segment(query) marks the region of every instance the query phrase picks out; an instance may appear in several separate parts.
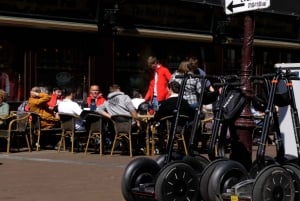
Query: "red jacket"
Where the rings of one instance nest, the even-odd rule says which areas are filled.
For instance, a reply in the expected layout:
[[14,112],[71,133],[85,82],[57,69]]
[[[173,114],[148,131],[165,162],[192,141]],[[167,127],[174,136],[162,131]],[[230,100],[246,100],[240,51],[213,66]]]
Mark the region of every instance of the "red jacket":
[[[103,104],[106,100],[102,95],[100,97],[99,95],[96,99],[96,106],[99,106]],[[88,96],[86,100],[86,102],[88,106],[89,107],[90,107],[92,98],[91,96]]]
[[[157,98],[159,102],[164,100],[169,97],[168,84],[169,81],[171,77],[171,74],[169,70],[165,67],[159,64],[159,66],[160,67],[156,68],[157,76]],[[144,98],[146,102],[147,101],[151,101],[153,98],[154,93],[155,71],[154,71],[151,76],[149,85],[148,90]]]

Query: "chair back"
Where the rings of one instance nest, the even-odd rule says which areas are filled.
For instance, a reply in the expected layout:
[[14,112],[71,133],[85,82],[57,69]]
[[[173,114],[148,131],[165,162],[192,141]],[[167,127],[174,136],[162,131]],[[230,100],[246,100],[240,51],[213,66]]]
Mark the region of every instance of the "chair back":
[[61,125],[61,127],[63,130],[67,130],[74,131],[75,129],[75,127],[76,119],[79,118],[74,115],[66,113],[58,113]]
[[14,128],[12,128],[12,129],[18,132],[25,132],[28,127],[28,125],[30,113],[19,113],[17,114],[16,123]]
[[41,119],[40,115],[34,112],[30,112],[31,118],[30,117],[31,128],[35,130],[40,130],[41,128]]
[[111,117],[111,119],[114,125],[115,131],[117,133],[124,133],[131,134],[131,131],[133,119],[131,116],[123,115],[115,115]]
[[95,114],[91,113],[93,114],[88,114],[85,119],[86,121],[86,129],[90,131],[101,131],[102,127],[102,116],[99,114]]
[[[176,127],[176,133],[181,133],[186,127],[187,126],[190,119],[190,117],[185,115],[179,115],[178,123]],[[174,120],[175,116],[171,115],[169,116],[167,116],[160,119],[159,121],[162,126],[165,126],[164,130],[165,128],[166,130],[164,131],[168,134],[171,134],[171,126]]]

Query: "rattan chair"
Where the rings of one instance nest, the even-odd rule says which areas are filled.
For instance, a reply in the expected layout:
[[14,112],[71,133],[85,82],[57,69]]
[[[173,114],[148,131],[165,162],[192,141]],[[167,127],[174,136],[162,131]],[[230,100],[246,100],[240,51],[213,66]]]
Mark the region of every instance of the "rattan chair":
[[[40,145],[41,135],[43,132],[43,135],[47,133],[48,134],[57,134],[62,132],[61,127],[45,128],[41,128],[41,117],[39,114],[32,112],[30,112],[31,116],[30,117],[30,127],[31,137],[36,136],[37,139],[36,140],[35,147],[36,145],[36,151],[39,151],[40,149]],[[33,144],[33,140],[31,140],[31,144]]]
[[71,142],[71,152],[74,153],[74,146],[75,138],[79,139],[77,140],[79,141],[81,137],[86,137],[87,130],[75,130],[76,120],[80,118],[78,116],[66,113],[58,113],[60,120],[62,132],[61,133],[61,138],[58,149],[58,152],[60,152],[62,144],[65,152],[66,148],[65,138],[70,136]]
[[133,156],[132,151],[132,125],[133,119],[131,116],[121,115],[115,115],[111,117],[112,122],[113,122],[115,133],[115,135],[111,151],[111,156],[113,155],[116,144],[118,140],[122,140],[123,139],[127,140],[127,141],[129,145],[129,153],[131,158]]
[[[158,148],[162,149],[161,148],[165,149],[167,147],[167,143],[171,134],[171,126],[174,119],[174,115],[169,115],[171,116],[167,116],[160,119],[158,124],[154,125],[152,128],[152,139],[151,144],[152,156],[155,155],[155,149],[157,145],[158,142],[160,142],[159,146],[164,146]],[[180,142],[183,146],[185,155],[188,155],[188,152],[185,137],[185,132],[190,118],[188,116],[184,115],[179,115],[178,123],[176,128],[175,139],[174,147],[175,143],[177,144],[177,148],[179,148],[180,144]]]
[[6,128],[8,129],[1,129],[0,132],[0,138],[5,138],[7,141],[7,153],[10,153],[11,142],[13,138],[18,136],[25,137],[29,152],[31,152],[31,145],[28,136],[29,133],[27,127],[28,129],[28,125],[30,113],[24,113],[26,112],[22,113],[19,113],[13,114],[9,117],[6,119],[8,127]]
[[101,157],[103,153],[103,142],[102,121],[104,117],[102,115],[98,114],[90,113],[92,114],[88,114],[85,118],[86,122],[86,128],[88,131],[89,132],[85,150],[85,154],[87,154],[87,152],[90,142],[91,139],[95,139],[93,140],[99,139],[99,153]]

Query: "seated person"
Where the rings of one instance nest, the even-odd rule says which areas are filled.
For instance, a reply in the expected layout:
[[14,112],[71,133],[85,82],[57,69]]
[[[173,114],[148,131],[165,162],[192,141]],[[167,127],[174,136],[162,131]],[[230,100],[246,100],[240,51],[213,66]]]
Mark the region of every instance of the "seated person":
[[55,88],[53,88],[51,98],[49,102],[48,103],[49,109],[55,111],[53,112],[57,112],[57,109],[58,103],[62,101],[63,99],[62,92],[61,88],[57,87]]
[[[166,126],[163,122],[159,122],[161,118],[173,115],[176,115],[177,108],[178,94],[180,90],[180,84],[176,81],[171,81],[168,85],[169,94],[170,96],[166,99],[162,101],[160,106],[157,112],[155,113],[154,118],[154,123],[157,128],[157,133],[158,135],[162,135],[166,134]],[[185,99],[182,99],[179,114],[189,116],[191,121],[192,120],[194,116],[194,111],[192,108]],[[165,136],[161,136],[160,138],[159,147],[160,151],[165,151],[164,142],[163,144],[163,139],[165,139]],[[186,135],[185,138],[188,143],[189,136]],[[180,121],[177,123],[180,124]]]
[[[130,116],[134,119],[132,127],[132,132],[134,132],[138,130],[139,129],[139,125],[138,116],[135,108],[132,102],[130,97],[123,92],[122,92],[118,84],[113,84],[109,89],[110,93],[108,94],[107,99],[100,107],[97,107],[97,112],[106,117],[110,119],[111,119],[112,116],[117,115],[123,115]],[[145,136],[139,135],[138,136],[142,138]],[[107,126],[111,127],[111,124]],[[122,121],[121,117],[119,120]]]
[[76,130],[85,130],[84,121],[80,118],[79,117],[82,112],[82,108],[80,106],[77,102],[73,101],[76,93],[75,89],[71,88],[66,88],[65,91],[65,95],[64,93],[65,98],[59,103],[58,108],[58,112],[62,113],[66,113],[78,116],[78,119],[76,120],[75,127]]
[[0,89],[0,128],[5,127],[6,122],[5,122],[4,118],[5,120],[9,115],[9,105],[6,101],[7,94],[4,90]]
[[97,112],[108,118],[111,118],[111,116],[116,115],[124,115],[131,116],[135,119],[137,119],[138,118],[136,110],[132,102],[130,97],[123,92],[122,92],[118,84],[114,84],[109,88],[110,93],[108,94],[107,99],[100,107],[97,107]]
[[9,116],[9,105],[6,101],[7,94],[4,90],[0,89],[0,118],[5,118]]
[[[87,107],[91,109],[91,111],[95,111],[97,107],[98,107],[104,103],[106,99],[104,98],[102,92],[101,94],[100,87],[97,85],[91,85],[90,88],[89,92],[89,96],[86,99],[85,107]],[[94,103],[96,104],[91,104]]]
[[[158,121],[157,122],[162,118],[168,116],[177,114],[174,112],[179,108],[175,108],[177,107],[178,95],[181,86],[180,85],[177,81],[171,81],[168,85],[169,95],[170,95],[166,100],[162,101],[159,110],[155,113],[154,117],[154,121]],[[194,110],[193,110],[185,99],[182,99],[182,100],[180,108],[180,115],[185,115],[191,117],[191,120],[194,116]]]
[[30,97],[28,101],[28,105],[29,109],[30,112],[34,112],[40,115],[41,119],[41,127],[42,129],[47,128],[47,129],[52,128],[59,125],[59,120],[55,115],[53,111],[54,110],[50,110],[47,103],[48,103],[51,97],[50,96],[43,88],[36,86],[31,89],[30,93]]
[[138,89],[134,89],[132,92],[132,101],[134,106],[137,111],[138,109],[140,104],[145,102],[145,100],[144,100],[142,95]]

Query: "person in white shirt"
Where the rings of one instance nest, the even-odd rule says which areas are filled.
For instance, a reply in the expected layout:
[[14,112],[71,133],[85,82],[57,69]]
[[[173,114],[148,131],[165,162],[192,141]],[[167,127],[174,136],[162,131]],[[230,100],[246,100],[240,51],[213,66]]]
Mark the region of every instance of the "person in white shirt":
[[79,117],[82,112],[82,108],[80,106],[77,102],[73,101],[74,98],[76,93],[74,89],[70,88],[66,88],[68,89],[65,89],[65,97],[58,105],[58,112],[71,114],[74,115],[78,116],[78,118],[75,125],[75,129],[78,130],[83,130],[85,129],[84,125],[84,121],[81,119]]
[[140,104],[145,102],[145,100],[144,100],[142,95],[138,89],[134,89],[132,92],[132,99],[131,99],[134,106],[137,111],[138,109]]

